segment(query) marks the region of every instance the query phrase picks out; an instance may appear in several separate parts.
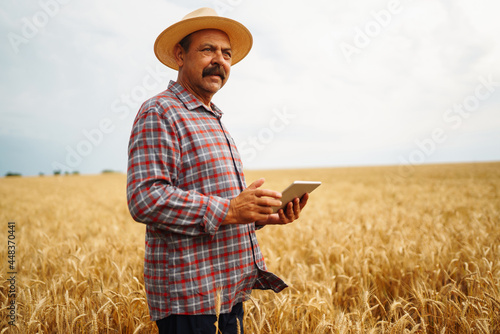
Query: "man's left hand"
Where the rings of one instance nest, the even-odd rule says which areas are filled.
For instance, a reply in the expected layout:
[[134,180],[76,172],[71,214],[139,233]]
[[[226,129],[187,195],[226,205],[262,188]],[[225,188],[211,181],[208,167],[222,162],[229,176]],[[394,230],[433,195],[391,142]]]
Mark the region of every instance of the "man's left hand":
[[280,209],[276,214],[270,214],[266,220],[255,221],[255,225],[271,225],[286,224],[290,223],[299,218],[301,211],[307,203],[309,196],[308,192],[302,196],[302,199],[296,198],[287,204],[287,205],[284,209]]

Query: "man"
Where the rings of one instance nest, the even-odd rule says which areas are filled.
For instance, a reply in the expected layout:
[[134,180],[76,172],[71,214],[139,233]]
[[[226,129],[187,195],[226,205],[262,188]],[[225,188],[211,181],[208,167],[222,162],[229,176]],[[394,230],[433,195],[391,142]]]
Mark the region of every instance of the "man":
[[278,293],[288,285],[267,270],[255,234],[255,229],[270,224],[287,224],[297,219],[308,198],[307,193],[301,200],[297,198],[276,214],[271,214],[271,207],[281,205],[279,192],[261,188],[265,179],[259,179],[246,188],[241,160],[233,140],[221,122],[222,112],[211,102],[212,96],[227,83],[232,65],[244,58],[252,47],[252,35],[241,23],[219,16],[212,9],[202,8],[191,13],[161,33],[155,44],[155,53],[161,62],[178,71],[177,83],[171,81],[167,90],[148,100],[142,106],[135,120],[130,138],[127,186],[128,208],[136,221],[146,224],[144,279],[151,319],[157,322],[160,333],[216,333],[215,322],[219,313],[217,326],[222,333],[243,333],[243,313],[242,302],[248,299],[252,289],[271,289]]

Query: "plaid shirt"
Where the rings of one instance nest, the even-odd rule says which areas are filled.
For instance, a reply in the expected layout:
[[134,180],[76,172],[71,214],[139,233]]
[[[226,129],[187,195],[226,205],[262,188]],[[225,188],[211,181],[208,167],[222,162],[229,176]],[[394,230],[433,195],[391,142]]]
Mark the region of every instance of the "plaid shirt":
[[287,286],[281,279],[267,271],[256,237],[254,224],[221,225],[229,209],[230,199],[234,198],[246,187],[240,157],[233,140],[221,122],[222,113],[213,103],[210,110],[180,85],[170,81],[169,89],[143,103],[135,120],[130,138],[127,183],[127,196],[130,213],[135,220],[146,224],[144,277],[151,320],[159,320],[171,314],[216,314],[216,294],[220,291],[222,313],[228,313],[234,304],[247,299],[252,289],[271,289],[278,293]]

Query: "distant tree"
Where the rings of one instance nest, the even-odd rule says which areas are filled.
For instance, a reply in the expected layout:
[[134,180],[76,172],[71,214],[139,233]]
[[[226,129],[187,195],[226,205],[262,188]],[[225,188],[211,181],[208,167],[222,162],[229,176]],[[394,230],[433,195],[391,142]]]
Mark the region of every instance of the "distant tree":
[[79,175],[80,174],[79,171],[74,171],[73,170],[72,175]]
[[21,173],[13,172],[8,172],[4,175],[7,177],[20,177],[22,176]]
[[40,177],[44,176],[44,174],[45,173],[41,172],[39,174]]
[[104,169],[102,172],[102,174],[116,173],[116,171],[109,169]]
[[61,170],[54,170],[53,174],[55,175],[53,176],[57,176],[61,174]]

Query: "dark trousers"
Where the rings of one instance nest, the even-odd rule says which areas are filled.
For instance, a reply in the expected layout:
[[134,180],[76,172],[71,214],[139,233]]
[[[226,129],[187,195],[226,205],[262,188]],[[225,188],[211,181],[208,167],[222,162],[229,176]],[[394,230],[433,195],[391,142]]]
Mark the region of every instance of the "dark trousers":
[[[216,315],[179,315],[173,314],[156,322],[159,330],[159,334],[216,334],[215,322],[217,321]],[[230,313],[220,314],[218,323],[219,329],[217,333],[228,334],[235,334],[239,333],[243,334],[243,316],[244,314],[242,302],[234,305]],[[238,320],[240,329],[238,333]]]

